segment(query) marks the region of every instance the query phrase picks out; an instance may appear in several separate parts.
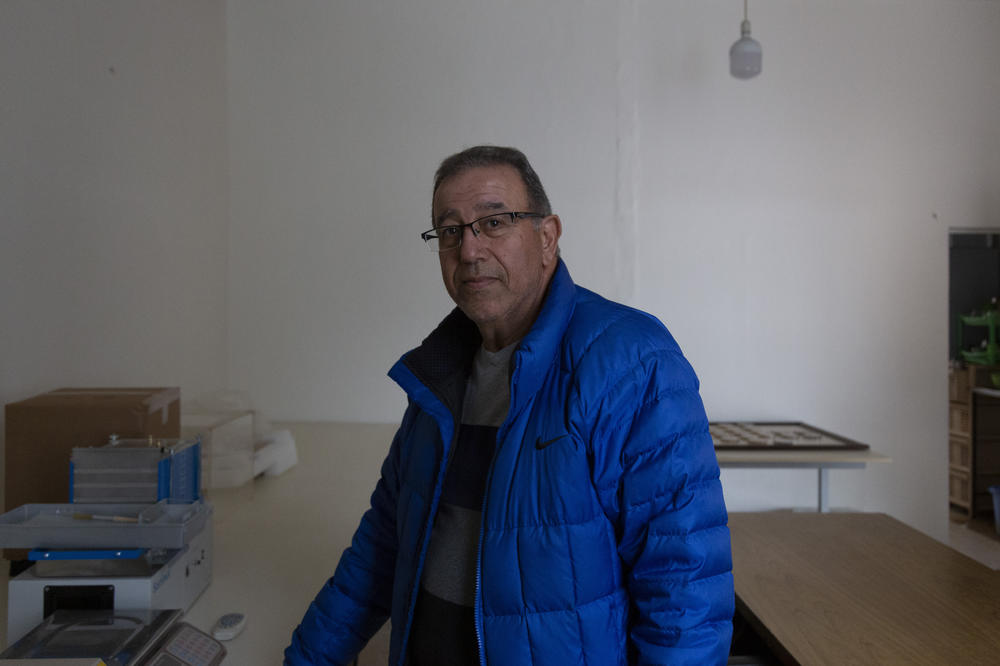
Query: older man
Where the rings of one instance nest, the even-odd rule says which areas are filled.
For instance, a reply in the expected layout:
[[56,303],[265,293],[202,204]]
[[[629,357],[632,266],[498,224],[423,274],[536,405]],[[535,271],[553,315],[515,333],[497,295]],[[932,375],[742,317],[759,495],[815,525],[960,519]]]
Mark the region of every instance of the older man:
[[433,196],[433,227],[421,236],[438,256],[445,288],[458,307],[415,349],[405,354],[389,373],[408,394],[409,403],[382,470],[370,507],[334,574],[311,605],[285,653],[286,664],[348,664],[389,616],[392,622],[390,662],[393,666],[692,664],[725,663],[731,638],[734,603],[729,534],[718,469],[695,374],[667,330],[653,316],[609,301],[573,283],[557,249],[562,226],[526,156],[514,149],[479,145],[445,159],[436,175]]

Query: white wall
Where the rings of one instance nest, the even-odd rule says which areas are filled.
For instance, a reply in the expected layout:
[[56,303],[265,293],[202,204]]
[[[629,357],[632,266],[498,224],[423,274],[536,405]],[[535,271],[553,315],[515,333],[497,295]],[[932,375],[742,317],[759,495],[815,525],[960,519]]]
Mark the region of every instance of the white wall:
[[436,257],[425,250],[418,233],[430,227],[430,188],[437,161],[458,149],[480,142],[521,145],[529,151],[566,220],[564,250],[579,277],[619,296],[605,244],[614,215],[616,173],[617,11],[612,3],[581,4],[575,0],[494,3],[447,0],[434,2],[308,3],[239,2],[229,6],[233,217],[230,296],[231,327],[230,380],[283,418],[385,421],[399,418],[403,394],[384,376],[392,362],[422,339],[452,306],[442,288]]
[[225,3],[188,0],[173,2],[5,0],[0,6],[0,289],[0,400],[7,403],[62,386],[155,385],[181,386],[186,394],[222,387],[226,380],[226,268],[228,233],[228,151],[226,142]]
[[[427,222],[430,181],[436,162],[450,152],[478,142],[510,143],[528,151],[565,223],[564,255],[578,282],[656,313],[670,326],[701,375],[710,418],[799,419],[866,441],[895,461],[863,471],[833,472],[833,505],[887,511],[941,538],[946,526],[947,227],[999,223],[1000,132],[997,128],[1000,4],[989,2],[856,0],[825,4],[770,0],[751,3],[754,34],[765,45],[764,74],[746,83],[728,77],[726,55],[743,15],[739,2],[436,2],[233,4],[229,9],[233,226],[230,293],[230,381],[285,418],[388,421],[398,418],[403,396],[382,374],[401,353],[415,344],[451,306],[438,283],[435,259],[422,253],[416,234]],[[731,508],[811,504],[815,494],[814,473],[726,470],[724,479]]]
[[[999,50],[995,38],[1000,22],[997,3],[945,2],[752,3],[751,20],[765,53],[763,76],[747,83],[725,78],[720,27],[736,28],[730,3],[672,5],[643,2],[638,42],[639,230],[637,304],[667,318],[701,376],[710,417],[806,421],[868,443],[894,460],[864,472],[833,472],[831,504],[886,511],[940,536],[946,525],[947,228],[1000,224]],[[806,473],[727,471],[725,481],[730,506],[804,504],[815,494],[815,480]]]
[[[765,45],[764,74],[748,83],[728,78],[726,56],[743,16],[738,1],[648,2],[389,0],[382,2],[7,2],[0,6],[2,147],[0,275],[4,278],[0,396],[9,401],[59,384],[178,383],[186,395],[224,386],[248,391],[255,404],[275,419],[390,422],[398,418],[403,397],[383,373],[449,310],[434,259],[421,248],[416,234],[428,225],[431,176],[438,159],[479,141],[512,144],[527,150],[564,221],[563,253],[579,283],[654,312],[669,325],[701,375],[710,418],[800,419],[868,442],[895,462],[833,475],[833,505],[889,512],[941,538],[946,524],[947,228],[995,225],[1000,221],[1000,149],[999,2],[968,0],[848,0],[831,4],[760,0],[750,3],[755,36]],[[731,509],[812,502],[815,479],[806,472],[725,471],[724,482]]]

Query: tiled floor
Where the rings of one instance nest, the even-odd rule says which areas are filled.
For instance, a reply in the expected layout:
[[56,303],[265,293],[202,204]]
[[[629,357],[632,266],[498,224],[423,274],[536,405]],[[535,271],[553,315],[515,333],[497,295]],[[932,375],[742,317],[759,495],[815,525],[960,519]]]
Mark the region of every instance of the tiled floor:
[[992,526],[983,522],[971,525],[953,520],[949,522],[949,545],[953,548],[995,570],[1000,569],[1000,537],[995,530],[991,531]]

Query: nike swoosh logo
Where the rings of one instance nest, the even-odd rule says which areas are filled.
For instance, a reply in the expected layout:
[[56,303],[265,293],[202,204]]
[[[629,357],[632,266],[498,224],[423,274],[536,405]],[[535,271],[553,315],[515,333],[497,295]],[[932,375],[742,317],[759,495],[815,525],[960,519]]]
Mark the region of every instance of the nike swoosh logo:
[[554,443],[568,436],[568,434],[563,434],[556,437],[543,442],[539,436],[538,440],[536,442],[536,449],[540,450],[544,449]]

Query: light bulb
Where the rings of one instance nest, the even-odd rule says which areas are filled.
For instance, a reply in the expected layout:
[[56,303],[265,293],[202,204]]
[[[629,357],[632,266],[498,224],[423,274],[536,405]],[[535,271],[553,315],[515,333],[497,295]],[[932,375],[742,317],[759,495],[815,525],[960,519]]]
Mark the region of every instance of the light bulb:
[[762,72],[762,48],[759,42],[751,38],[750,20],[744,19],[741,25],[741,38],[734,43],[730,50],[730,72],[733,77],[741,79],[750,79]]

